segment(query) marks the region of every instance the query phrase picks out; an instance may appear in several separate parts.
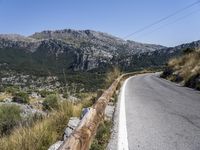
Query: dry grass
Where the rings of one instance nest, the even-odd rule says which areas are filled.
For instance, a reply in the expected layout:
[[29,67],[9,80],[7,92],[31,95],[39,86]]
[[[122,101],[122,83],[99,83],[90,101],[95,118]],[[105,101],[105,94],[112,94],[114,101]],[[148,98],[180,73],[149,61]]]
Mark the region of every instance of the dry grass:
[[54,112],[48,117],[42,120],[36,122],[30,127],[20,127],[14,130],[12,134],[10,136],[4,137],[0,139],[0,149],[3,150],[45,150],[53,143],[60,139],[63,133],[63,129],[64,129],[69,119],[73,114],[73,105],[67,102],[63,102],[60,106],[60,107],[59,111]]
[[200,90],[200,49],[198,50],[193,50],[189,52],[185,53],[181,56],[177,58],[171,59],[168,63],[167,67],[166,68],[161,76],[162,77],[167,79],[173,81],[180,83],[185,86],[199,90]]
[[200,53],[195,51],[195,52],[190,53],[181,57],[173,59],[169,61],[168,66],[174,70],[176,74],[177,74],[181,77],[182,77],[184,81],[188,80],[191,77],[197,74],[200,74]]
[[0,103],[2,101],[6,98],[12,98],[12,95],[8,93],[4,92],[2,93],[0,93]]
[[0,150],[45,150],[49,148],[52,144],[59,140],[62,140],[62,136],[64,132],[64,130],[71,116],[80,116],[82,108],[88,106],[86,107],[91,106],[92,102],[91,98],[92,99],[95,94],[93,93],[82,94],[83,100],[77,104],[73,104],[69,102],[65,101],[64,101],[59,105],[59,109],[58,110],[53,112],[47,117],[34,123],[31,127],[19,127],[13,131],[11,135],[1,138],[0,139]]
[[73,115],[77,117],[79,117],[81,114],[82,109],[85,108],[92,106],[94,101],[93,100],[95,99],[96,95],[96,93],[81,93],[80,96],[82,100],[83,101],[79,102],[78,103],[74,105],[73,110]]
[[119,69],[120,68],[115,67],[113,68],[108,72],[106,73],[105,82],[105,89],[109,88],[107,87],[110,86],[113,82],[114,80],[118,78],[121,74],[121,73]]

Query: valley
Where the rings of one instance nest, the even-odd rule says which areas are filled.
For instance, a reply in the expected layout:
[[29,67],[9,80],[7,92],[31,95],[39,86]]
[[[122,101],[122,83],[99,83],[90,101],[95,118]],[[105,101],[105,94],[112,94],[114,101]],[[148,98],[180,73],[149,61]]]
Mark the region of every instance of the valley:
[[[7,110],[13,109],[14,112],[0,111],[0,116],[6,116],[6,118],[2,117],[2,122],[4,121],[11,125],[8,129],[0,123],[0,129],[1,133],[0,146],[7,148],[12,145],[19,149],[31,149],[33,143],[20,147],[20,144],[27,135],[29,131],[34,138],[28,140],[37,140],[40,135],[39,126],[43,129],[48,125],[49,131],[41,132],[48,137],[52,137],[47,141],[43,141],[39,142],[36,149],[40,149],[41,145],[45,145],[43,149],[46,149],[58,140],[62,139],[61,135],[70,117],[79,117],[83,108],[91,107],[101,95],[111,84],[116,78],[125,73],[147,70],[155,71],[167,69],[165,65],[169,60],[177,58],[183,55],[187,49],[200,49],[200,41],[196,41],[184,44],[174,47],[167,47],[159,45],[141,43],[122,39],[105,33],[89,30],[77,30],[65,29],[63,30],[47,31],[37,32],[31,36],[25,37],[20,35],[10,34],[6,35],[1,33],[0,38],[0,109]],[[112,122],[104,122],[102,129],[107,123],[110,130]],[[20,141],[16,144],[12,143],[13,139]],[[92,145],[94,148],[98,146],[97,142]],[[109,135],[107,130],[104,135]],[[62,124],[60,127],[57,123]],[[103,144],[104,148],[107,143]],[[57,122],[53,119],[56,118]]]

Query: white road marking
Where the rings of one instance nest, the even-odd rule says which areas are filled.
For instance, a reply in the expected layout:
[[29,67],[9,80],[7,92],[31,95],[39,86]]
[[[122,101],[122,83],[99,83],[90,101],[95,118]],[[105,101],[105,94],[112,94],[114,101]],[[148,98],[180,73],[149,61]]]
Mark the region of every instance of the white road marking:
[[120,96],[120,101],[119,116],[119,120],[118,135],[118,150],[126,150],[130,149],[128,147],[127,129],[126,122],[126,118],[125,103],[125,88],[127,83],[130,78],[128,79],[126,79],[122,87],[122,90]]

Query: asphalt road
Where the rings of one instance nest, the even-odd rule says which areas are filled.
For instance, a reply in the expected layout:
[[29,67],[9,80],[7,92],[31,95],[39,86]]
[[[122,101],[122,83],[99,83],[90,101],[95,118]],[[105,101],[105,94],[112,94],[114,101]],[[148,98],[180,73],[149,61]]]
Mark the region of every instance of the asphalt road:
[[126,82],[124,93],[126,122],[127,132],[128,149],[133,150],[200,150],[200,92],[190,89],[191,88],[182,87],[176,84],[163,79],[161,79],[154,74],[146,74],[144,75],[139,75],[128,79],[127,84]]

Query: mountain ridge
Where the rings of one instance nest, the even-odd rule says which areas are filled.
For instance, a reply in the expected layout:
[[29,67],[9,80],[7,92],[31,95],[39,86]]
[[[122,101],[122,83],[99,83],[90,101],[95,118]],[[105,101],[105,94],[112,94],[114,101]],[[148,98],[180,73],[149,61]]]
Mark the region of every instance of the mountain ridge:
[[[102,32],[98,32],[91,30],[79,30],[66,29],[62,30],[49,31],[51,30],[39,32],[27,37],[19,35],[13,34],[10,35],[0,34],[0,55],[3,56],[0,60],[0,63],[6,63],[13,69],[22,67],[24,71],[28,68],[32,68],[32,70],[38,70],[39,67],[40,70],[47,71],[60,72],[64,69],[74,71],[89,71],[95,69],[99,69],[104,70],[109,67],[113,66],[117,66],[125,71],[132,70],[140,68],[161,66],[165,64],[170,58],[181,54],[182,49],[193,46],[199,48],[200,46],[200,41],[196,41],[191,43],[180,45],[176,47],[167,47],[159,45],[153,44],[146,44],[128,40],[126,41],[117,37]],[[14,60],[10,59],[11,56]]]

